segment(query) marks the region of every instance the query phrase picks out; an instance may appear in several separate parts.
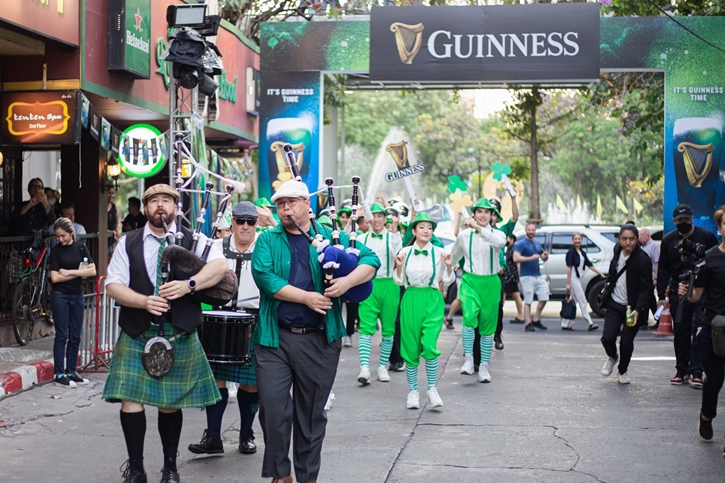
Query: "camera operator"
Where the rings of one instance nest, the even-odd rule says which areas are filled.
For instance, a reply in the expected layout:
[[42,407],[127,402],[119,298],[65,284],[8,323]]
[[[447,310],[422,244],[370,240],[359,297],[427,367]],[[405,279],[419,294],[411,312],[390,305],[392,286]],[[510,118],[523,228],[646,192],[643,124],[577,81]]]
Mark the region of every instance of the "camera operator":
[[[714,234],[704,228],[692,226],[693,214],[689,205],[681,204],[674,209],[673,218],[676,229],[666,234],[662,239],[660,256],[658,266],[657,285],[658,305],[664,305],[666,289],[670,287],[670,311],[674,319],[680,303],[676,294],[681,275],[686,271],[693,268],[692,256],[686,256],[687,261],[683,261],[682,247],[693,249],[692,244],[700,244],[707,250],[718,245],[717,239]],[[685,301],[683,305],[681,322],[674,324],[674,345],[676,360],[676,375],[669,381],[673,385],[683,385],[689,377],[691,386],[697,389],[702,388],[702,365],[697,347],[691,339],[694,332],[693,316],[696,308],[696,304]]]
[[[700,437],[704,440],[709,440],[713,437],[712,420],[716,415],[718,396],[725,377],[725,358],[715,354],[713,340],[718,338],[712,334],[713,319],[717,316],[725,315],[725,241],[723,243],[707,251],[704,260],[705,264],[695,280],[691,296],[687,299],[691,303],[697,303],[704,294],[702,306],[703,310],[702,327],[697,335],[696,340],[707,377],[704,383],[698,430]],[[714,216],[719,231],[725,238],[725,207],[721,207]],[[678,295],[686,295],[688,287],[685,283],[679,283]]]

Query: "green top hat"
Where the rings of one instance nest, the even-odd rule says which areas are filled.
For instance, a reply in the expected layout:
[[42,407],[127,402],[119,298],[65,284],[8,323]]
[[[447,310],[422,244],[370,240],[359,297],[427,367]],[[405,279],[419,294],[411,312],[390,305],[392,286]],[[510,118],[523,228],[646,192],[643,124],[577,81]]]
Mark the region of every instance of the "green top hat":
[[420,222],[428,222],[432,224],[433,230],[435,230],[437,226],[436,222],[432,220],[428,213],[424,212],[416,213],[416,216],[413,221],[409,224],[411,230],[415,228],[416,225]]
[[262,197],[254,201],[253,204],[258,207],[266,207],[271,209],[275,207],[274,206],[267,198]]
[[330,217],[326,215],[322,215],[318,217],[317,218],[317,222],[318,222],[322,225],[332,228],[332,221]]
[[374,202],[370,207],[370,212],[373,214],[378,213],[386,215],[388,214],[383,205],[377,202]]
[[342,207],[335,212],[338,214],[345,213],[352,214],[352,210],[350,207],[346,206],[344,207]]
[[473,208],[473,213],[475,214],[476,209],[484,209],[489,210],[497,215],[499,221],[501,220],[501,216],[499,211],[494,207],[490,203],[488,199],[484,198],[480,198],[476,203]]

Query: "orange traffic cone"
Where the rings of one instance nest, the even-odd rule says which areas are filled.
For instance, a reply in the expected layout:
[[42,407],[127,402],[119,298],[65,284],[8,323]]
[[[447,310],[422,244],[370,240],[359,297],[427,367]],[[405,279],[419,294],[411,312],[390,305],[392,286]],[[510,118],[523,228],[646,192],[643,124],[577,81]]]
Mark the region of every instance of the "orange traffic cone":
[[652,333],[656,335],[669,336],[673,336],[672,317],[670,311],[670,304],[666,303],[663,311],[660,317],[659,322],[658,330]]

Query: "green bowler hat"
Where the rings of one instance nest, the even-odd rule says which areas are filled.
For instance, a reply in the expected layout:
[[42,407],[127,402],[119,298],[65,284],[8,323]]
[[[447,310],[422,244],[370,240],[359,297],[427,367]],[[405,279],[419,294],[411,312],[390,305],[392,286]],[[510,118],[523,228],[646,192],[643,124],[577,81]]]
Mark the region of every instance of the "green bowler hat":
[[253,204],[258,207],[261,207],[274,208],[274,205],[266,198],[262,197],[254,201]]
[[388,214],[383,205],[377,202],[375,202],[370,206],[370,210],[372,214],[378,213],[386,215]]
[[487,198],[483,197],[476,201],[476,203],[473,208],[473,213],[475,214],[476,209],[485,209],[497,214],[499,221],[501,218],[500,212],[492,206]]
[[414,229],[416,225],[420,222],[428,222],[432,224],[433,230],[435,230],[437,226],[436,222],[432,220],[428,213],[424,212],[416,213],[416,216],[410,224],[410,229]]
[[352,210],[350,207],[346,206],[341,208],[340,208],[335,212],[338,214],[345,213],[352,214]]

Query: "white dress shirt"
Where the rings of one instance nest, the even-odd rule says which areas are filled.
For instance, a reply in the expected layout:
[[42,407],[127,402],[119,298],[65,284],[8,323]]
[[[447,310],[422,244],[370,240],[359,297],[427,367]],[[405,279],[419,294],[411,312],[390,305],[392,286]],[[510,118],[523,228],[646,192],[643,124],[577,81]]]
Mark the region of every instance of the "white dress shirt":
[[[626,270],[618,279],[616,283],[612,292],[612,297],[613,301],[621,305],[628,305],[627,293]],[[622,270],[626,263],[629,257],[625,257],[622,252],[620,254],[617,267],[617,273]]]
[[[122,235],[119,239],[108,267],[106,285],[114,283],[119,283],[128,287],[130,283],[130,264],[126,247],[126,235]],[[158,253],[160,242],[147,223],[144,227],[143,236],[143,243],[145,266],[152,285],[156,285],[156,280]],[[224,258],[222,252],[214,245],[212,245],[207,261],[209,262],[217,259]],[[203,253],[207,238],[204,234],[200,234],[199,239],[195,253],[200,257]],[[177,229],[174,221],[169,228],[170,233],[175,234]]]
[[482,228],[480,232],[472,228],[466,229],[460,232],[455,241],[451,251],[452,258],[455,265],[462,257],[465,260],[464,271],[476,275],[483,276],[487,275],[498,274],[500,268],[499,255],[500,249],[505,246],[506,240],[506,236],[502,231],[494,229],[489,225]]
[[[260,292],[253,278],[252,273],[251,260],[247,261],[239,260],[228,258],[227,262],[230,270],[236,274],[236,265],[238,261],[241,263],[241,270],[238,282],[237,308],[244,309],[244,308],[259,309],[260,299]],[[232,234],[229,245],[231,252],[239,253]],[[214,241],[214,246],[223,253],[223,239],[219,239]],[[256,240],[247,249],[244,253],[252,254],[256,244]]]
[[404,257],[404,262],[400,277],[397,273],[397,269],[393,271],[396,284],[407,287],[430,287],[438,289],[440,281],[443,281],[444,289],[454,282],[456,277],[453,268],[449,272],[441,257],[447,253],[443,249],[433,246],[429,241],[422,250],[428,251],[428,255],[419,254],[415,255],[413,250],[420,250],[416,242],[411,246],[407,246],[400,251]]
[[402,248],[402,238],[399,232],[393,233],[385,229],[381,232],[382,239],[375,238],[371,235],[375,232],[371,229],[368,233],[361,235],[357,240],[372,250],[379,258],[381,265],[376,274],[376,278],[392,278],[395,267],[395,257]]

